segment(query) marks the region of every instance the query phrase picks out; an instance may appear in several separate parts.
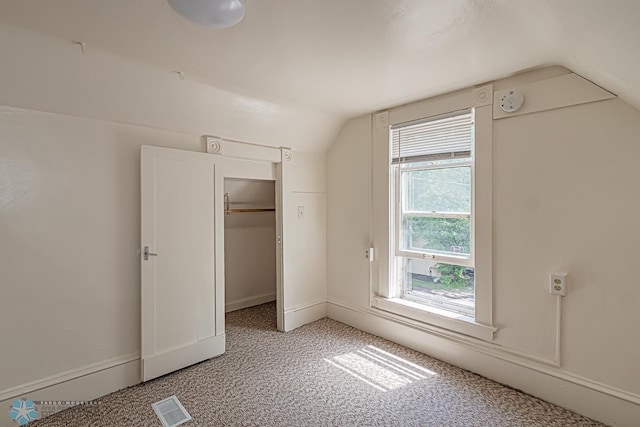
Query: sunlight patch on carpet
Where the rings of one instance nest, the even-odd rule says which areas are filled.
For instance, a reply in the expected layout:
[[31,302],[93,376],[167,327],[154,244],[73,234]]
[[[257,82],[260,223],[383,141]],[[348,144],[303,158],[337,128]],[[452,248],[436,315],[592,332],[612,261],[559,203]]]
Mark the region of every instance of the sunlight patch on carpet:
[[384,392],[397,389],[412,383],[423,380],[437,373],[373,346],[369,345],[363,349],[337,356],[330,359],[325,358],[324,361],[346,372],[352,376],[379,390]]

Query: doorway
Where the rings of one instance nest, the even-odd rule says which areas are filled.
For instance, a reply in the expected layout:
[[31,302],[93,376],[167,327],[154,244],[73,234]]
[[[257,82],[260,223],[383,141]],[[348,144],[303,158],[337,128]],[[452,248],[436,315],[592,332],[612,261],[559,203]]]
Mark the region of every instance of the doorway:
[[[224,201],[225,205],[224,226],[225,300],[225,313],[276,301],[277,291],[277,235],[276,212],[276,183],[272,180],[262,180],[235,178],[224,178]],[[276,329],[276,317],[274,313],[272,328]]]

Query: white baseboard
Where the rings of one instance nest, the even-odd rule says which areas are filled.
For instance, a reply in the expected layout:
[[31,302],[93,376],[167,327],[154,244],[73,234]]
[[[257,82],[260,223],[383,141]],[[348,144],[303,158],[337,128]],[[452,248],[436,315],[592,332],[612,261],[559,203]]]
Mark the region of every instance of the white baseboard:
[[276,293],[270,293],[268,294],[260,295],[229,302],[225,304],[225,313],[230,312],[266,303],[271,302],[276,300]]
[[141,376],[139,355],[129,355],[73,370],[35,382],[3,391],[0,403],[0,427],[14,427],[18,425],[9,418],[9,409],[14,399],[30,399],[34,401],[41,401],[54,402],[54,406],[62,409],[74,405],[70,402],[88,402],[121,389],[140,383]]
[[332,301],[327,303],[327,314],[330,318],[429,355],[446,362],[474,372],[498,382],[515,388],[554,404],[571,410],[612,426],[636,426],[640,417],[640,396],[599,383],[544,364],[525,359],[520,360],[514,356],[506,355],[502,358],[483,352],[461,343],[421,331],[393,320],[382,317],[367,310]]
[[293,309],[285,310],[284,315],[284,331],[288,332],[301,326],[323,318],[327,317],[327,301],[322,301]]

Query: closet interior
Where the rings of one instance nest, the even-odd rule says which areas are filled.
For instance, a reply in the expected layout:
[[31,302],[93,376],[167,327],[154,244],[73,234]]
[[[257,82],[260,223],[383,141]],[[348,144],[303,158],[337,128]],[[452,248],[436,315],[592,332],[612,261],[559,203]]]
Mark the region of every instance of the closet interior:
[[276,243],[275,181],[262,180],[234,179],[226,178],[224,184],[225,213],[224,217],[225,267],[225,311],[228,312],[269,302],[276,300]]

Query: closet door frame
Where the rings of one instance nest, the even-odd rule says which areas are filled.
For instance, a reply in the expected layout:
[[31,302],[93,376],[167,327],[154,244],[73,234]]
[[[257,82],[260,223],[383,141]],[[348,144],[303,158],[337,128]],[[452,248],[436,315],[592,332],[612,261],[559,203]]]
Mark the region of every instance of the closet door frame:
[[262,146],[234,141],[229,141],[212,137],[206,137],[207,151],[210,155],[225,156],[223,178],[264,180],[275,181],[276,197],[275,203],[276,233],[276,299],[277,327],[278,331],[284,331],[284,322],[285,292],[283,247],[286,242],[284,234],[284,206],[287,206],[288,166],[292,158],[292,152],[287,148],[279,148]]

